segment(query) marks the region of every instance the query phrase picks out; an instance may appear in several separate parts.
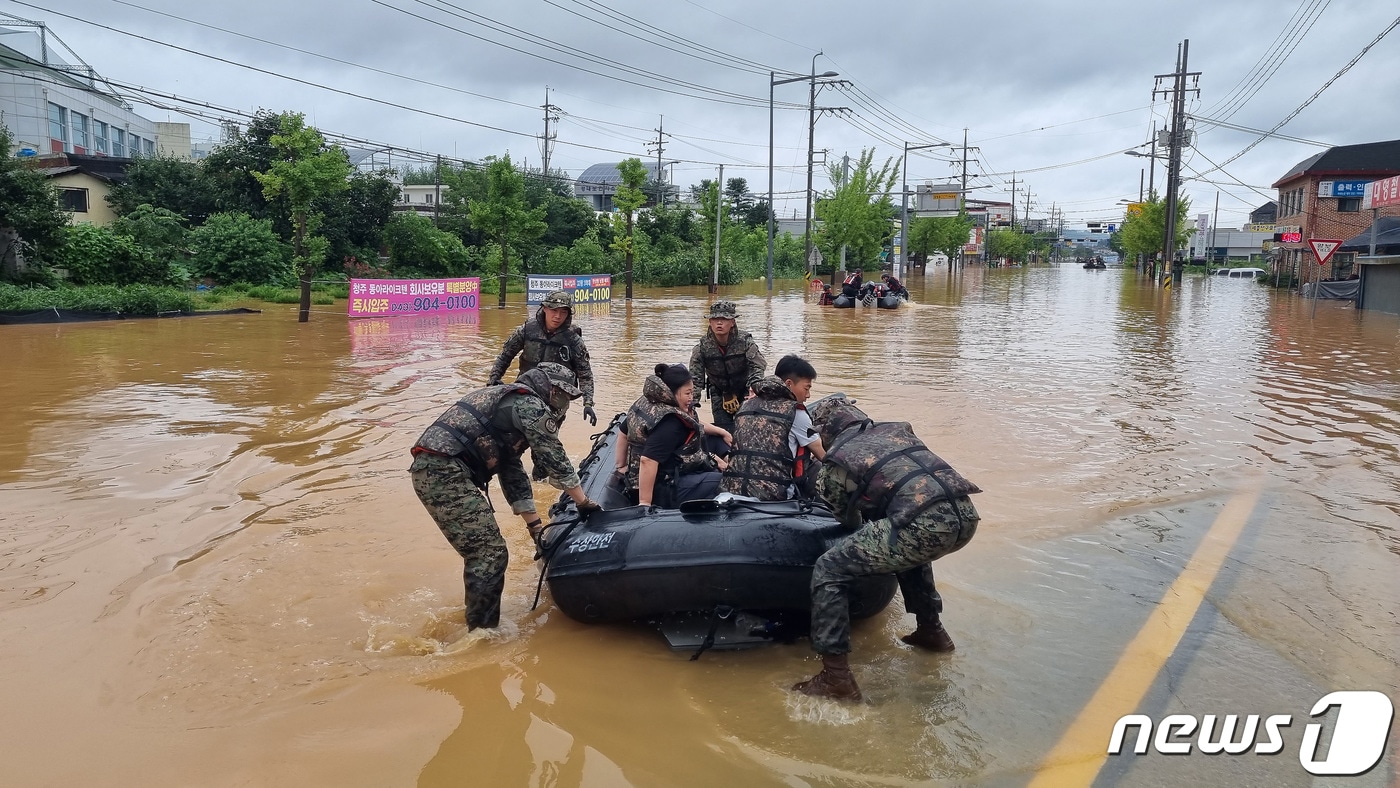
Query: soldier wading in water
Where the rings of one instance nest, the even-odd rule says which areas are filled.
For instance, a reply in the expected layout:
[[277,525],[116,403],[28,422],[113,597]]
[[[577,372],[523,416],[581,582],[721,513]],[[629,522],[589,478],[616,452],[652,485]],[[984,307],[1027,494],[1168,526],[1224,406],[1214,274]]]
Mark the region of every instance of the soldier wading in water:
[[602,509],[583,492],[578,476],[558,437],[558,427],[572,399],[581,395],[572,372],[558,364],[545,362],[521,374],[515,383],[490,386],[468,393],[426,429],[412,449],[414,460],[409,470],[416,494],[454,549],[463,558],[467,629],[497,627],[508,556],[507,548],[487,494],[489,479],[499,475],[503,493],[536,542],[544,527],[536,512],[532,486],[519,457],[529,447],[538,469],[543,469],[554,485],[563,489],[575,502],[581,516]]
[[916,615],[917,629],[901,639],[912,646],[935,652],[952,652],[955,645],[941,623],[942,601],[935,588],[931,562],[963,547],[973,538],[980,518],[968,496],[981,491],[923,445],[908,423],[874,422],[847,400],[828,398],[812,407],[826,450],[826,458],[818,475],[817,490],[843,524],[855,530],[816,560],[812,579],[811,641],[824,666],[815,677],[794,685],[793,690],[814,696],[858,702],[863,697],[850,669],[849,585],[856,576],[895,573],[908,611]]
[[573,299],[567,291],[557,289],[545,297],[535,315],[513,331],[507,339],[490,372],[489,385],[500,385],[504,375],[516,355],[520,355],[519,371],[522,375],[541,362],[559,363],[569,369],[576,375],[583,398],[583,417],[596,426],[597,418],[594,408],[594,382],[588,350],[582,338],[582,329],[572,324]]
[[714,424],[732,433],[734,426],[734,416],[748,395],[749,389],[763,378],[766,366],[763,355],[749,333],[737,330],[735,320],[737,311],[733,301],[721,300],[711,306],[708,317],[708,332],[693,350],[688,367],[695,383],[697,402],[702,393],[708,390]]

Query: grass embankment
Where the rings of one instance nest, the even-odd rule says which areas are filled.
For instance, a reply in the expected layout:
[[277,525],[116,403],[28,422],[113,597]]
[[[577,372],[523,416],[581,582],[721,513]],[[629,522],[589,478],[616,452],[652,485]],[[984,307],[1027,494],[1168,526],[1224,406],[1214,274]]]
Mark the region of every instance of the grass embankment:
[[[197,291],[182,288],[144,285],[116,286],[107,285],[51,288],[18,286],[0,283],[0,312],[35,312],[54,308],[92,313],[117,313],[134,316],[153,316],[172,313],[186,313],[249,306],[257,307],[258,302],[278,304],[299,304],[300,296],[299,289],[238,284]],[[328,306],[348,298],[348,285],[318,285],[313,285],[312,305]]]

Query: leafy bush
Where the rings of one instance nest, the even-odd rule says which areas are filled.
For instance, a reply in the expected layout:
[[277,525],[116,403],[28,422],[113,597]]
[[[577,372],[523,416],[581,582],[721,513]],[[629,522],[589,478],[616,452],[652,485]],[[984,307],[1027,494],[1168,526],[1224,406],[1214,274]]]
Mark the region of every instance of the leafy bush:
[[601,248],[596,231],[590,230],[587,234],[575,241],[572,245],[567,247],[561,246],[550,249],[545,259],[542,273],[559,274],[589,274],[612,273],[618,266],[617,260]]
[[254,284],[289,284],[297,278],[289,260],[290,252],[276,235],[269,220],[256,220],[243,213],[220,213],[210,217],[206,223],[190,232],[191,262],[196,272],[220,282],[248,282]]
[[65,227],[64,232],[65,241],[55,261],[69,272],[70,281],[79,285],[107,284],[124,285],[141,283],[166,284],[169,279],[169,266],[163,261],[159,261],[130,237],[118,234],[107,228],[88,224]]

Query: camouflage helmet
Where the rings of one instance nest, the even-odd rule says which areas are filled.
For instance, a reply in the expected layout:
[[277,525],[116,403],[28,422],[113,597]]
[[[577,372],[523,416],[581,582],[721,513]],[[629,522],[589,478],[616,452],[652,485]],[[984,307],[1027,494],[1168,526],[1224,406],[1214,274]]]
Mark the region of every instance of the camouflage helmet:
[[561,290],[555,290],[547,295],[541,302],[541,307],[573,309],[573,299],[567,291]]
[[538,364],[530,370],[531,373],[538,372],[542,373],[552,387],[558,388],[565,393],[572,399],[581,396],[582,392],[578,387],[576,377],[573,371],[561,364],[550,362],[543,362]]
[[709,319],[723,318],[728,319],[735,319],[737,316],[737,310],[734,302],[727,300],[720,300],[711,305],[708,316]]
[[840,392],[836,392],[820,398],[807,405],[806,409],[815,426],[819,428],[826,422],[839,407],[846,406],[854,406],[857,401]]
[[819,432],[823,445],[828,448],[832,446],[838,436],[849,427],[869,420],[868,416],[854,405],[854,401],[847,398],[843,395],[832,395],[823,399],[807,410]]

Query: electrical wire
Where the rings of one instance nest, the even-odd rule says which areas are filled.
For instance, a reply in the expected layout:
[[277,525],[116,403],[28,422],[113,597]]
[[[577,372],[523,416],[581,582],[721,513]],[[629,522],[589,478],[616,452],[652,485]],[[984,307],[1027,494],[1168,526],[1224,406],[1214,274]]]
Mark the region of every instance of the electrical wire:
[[1330,78],[1307,99],[1281,121],[1243,149],[1212,169],[1199,174],[1207,175],[1240,158],[1296,117],[1338,79],[1348,72],[1354,66],[1378,43],[1383,39],[1400,24],[1400,17],[1397,17],[1387,28],[1382,31],[1355,56],[1335,74]]

